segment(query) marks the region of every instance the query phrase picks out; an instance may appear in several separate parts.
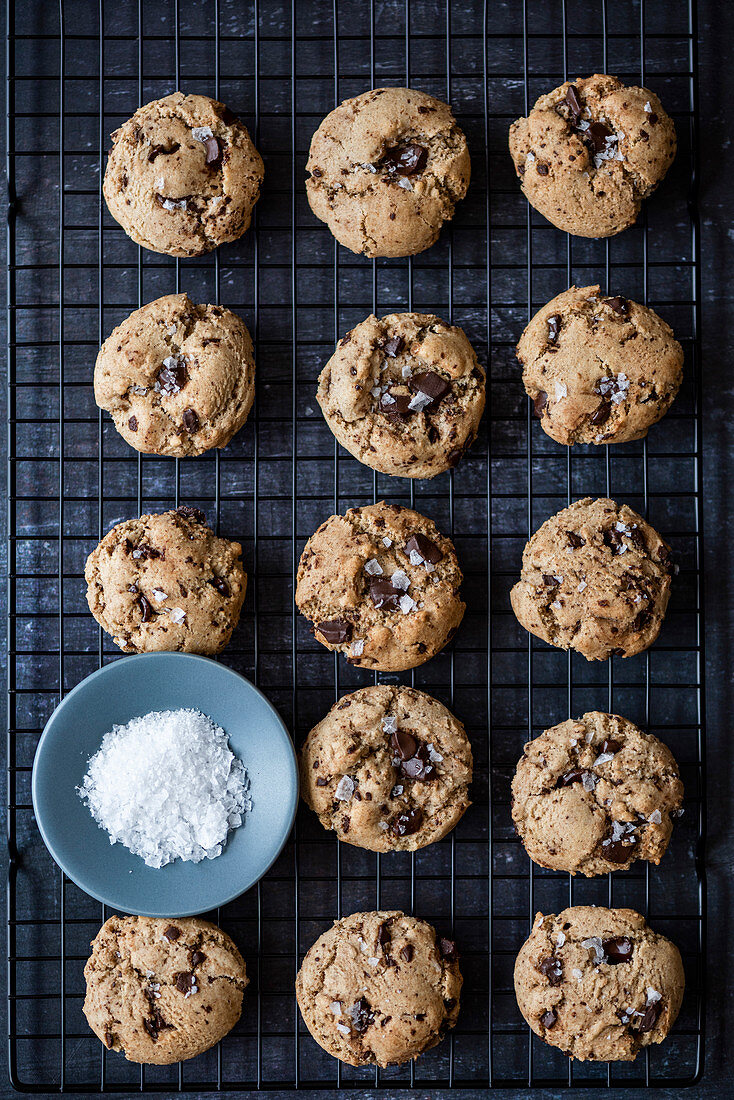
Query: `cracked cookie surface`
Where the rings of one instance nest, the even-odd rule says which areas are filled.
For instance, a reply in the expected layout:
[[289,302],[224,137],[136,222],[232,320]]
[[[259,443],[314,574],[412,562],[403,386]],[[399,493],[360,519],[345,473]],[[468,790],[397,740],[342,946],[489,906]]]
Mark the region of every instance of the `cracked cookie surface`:
[[603,296],[598,285],[581,288],[573,287],[553,299],[531,319],[517,346],[517,356],[523,367],[523,382],[545,433],[561,444],[587,443],[606,444],[643,439],[650,427],[664,416],[674,400],[682,381],[683,351],[670,328],[653,310],[619,296]]
[[604,660],[613,655],[627,657],[647,649],[659,635],[670,594],[672,566],[670,548],[653,528],[633,510],[610,499],[588,497],[577,502],[548,519],[531,538],[524,549],[521,578],[511,590],[511,604],[516,617],[526,630],[557,648],[576,650],[589,660]]
[[300,752],[301,795],[317,814],[324,828],[335,831],[340,840],[373,851],[417,850],[444,837],[456,824],[468,807],[473,762],[471,748],[463,726],[442,703],[421,691],[405,686],[375,685],[358,690],[340,699],[309,735]]
[[110,212],[134,242],[152,251],[179,257],[198,256],[243,235],[250,224],[252,210],[258,198],[264,173],[263,162],[245,127],[225,105],[207,97],[177,92],[143,106],[112,135],[112,144],[102,189]]
[[246,421],[254,400],[255,372],[252,342],[245,323],[231,311],[219,306],[193,304],[185,293],[162,297],[133,312],[104,342],[97,358],[94,376],[94,389],[97,405],[110,413],[118,431],[129,444],[140,452],[176,457],[196,456],[211,448],[225,446]]
[[485,375],[464,332],[433,315],[404,313],[382,317],[370,316],[345,335],[320,375],[317,398],[328,424],[338,441],[359,461],[383,473],[411,478],[430,478],[456,465],[476,437],[485,402]]
[[550,1045],[579,1060],[633,1061],[643,1047],[664,1041],[681,1007],[685,981],[680,953],[673,943],[648,927],[643,917],[633,910],[574,905],[556,915],[537,914],[530,935],[518,954],[513,977],[519,1009],[531,1029]]
[[343,652],[352,664],[371,669],[397,672],[426,662],[448,643],[460,624],[465,608],[460,595],[462,576],[451,541],[439,533],[433,521],[410,509],[382,502],[368,507],[351,509],[344,515],[335,515],[326,520],[306,543],[299,565],[295,601],[302,614],[312,622],[315,638],[329,649]]
[[241,544],[214,535],[200,510],[183,506],[177,510],[124,521],[111,529],[87,559],[85,571],[88,607],[99,624],[126,653],[161,651],[181,651],[215,655],[224,648],[237,624],[248,581],[240,560]]
[[437,1044],[457,1021],[462,981],[455,942],[438,935],[430,924],[397,911],[357,912],[338,921],[318,939],[305,956],[296,981],[296,996],[303,1019],[316,1042],[332,1056],[351,1065],[390,1065],[410,1061]]
[[668,845],[673,827],[671,816],[680,810],[684,793],[676,762],[668,747],[621,716],[600,712],[588,712],[579,720],[569,720],[556,725],[526,744],[512,783],[512,818],[530,859],[546,868],[591,876],[628,868],[637,858],[658,864]]
[[523,191],[531,205],[557,227],[574,235],[595,238],[613,236],[634,223],[644,200],[656,189],[676,155],[676,138],[674,125],[655,94],[646,88],[624,85],[614,76],[598,74],[564,84],[538,99],[529,115],[512,123],[509,139],[510,151]]
[[312,139],[308,162],[307,197],[314,215],[326,223],[337,240],[351,251],[372,257],[413,255],[430,247],[437,240],[443,223],[453,217],[455,205],[466,193],[470,176],[470,161],[466,140],[448,105],[427,94],[408,88],[377,88],[343,102],[323,120]]
[[213,1046],[230,1031],[240,1017],[243,993],[248,982],[243,959],[229,936],[216,926],[198,918],[168,919],[113,916],[106,921],[92,942],[92,953],[85,966],[86,994],[83,1009],[90,1027],[108,1049],[120,1052],[131,1062],[164,1065],[192,1058]]

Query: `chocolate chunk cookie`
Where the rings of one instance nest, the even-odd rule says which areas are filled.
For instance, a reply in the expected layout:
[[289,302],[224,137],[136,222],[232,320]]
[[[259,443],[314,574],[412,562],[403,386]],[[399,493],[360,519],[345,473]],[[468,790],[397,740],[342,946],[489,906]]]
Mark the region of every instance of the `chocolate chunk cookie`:
[[574,235],[595,238],[614,236],[635,222],[643,202],[661,182],[676,155],[675,127],[655,94],[646,88],[625,86],[614,76],[597,74],[585,79],[565,83],[537,100],[528,117],[518,119],[510,128],[509,148],[524,192],[530,204],[554,225]]
[[523,367],[523,381],[544,431],[557,442],[568,445],[576,443],[610,444],[640,439],[670,408],[682,381],[683,351],[669,326],[652,310],[620,296],[602,296],[599,285],[582,288],[572,287],[544,306],[528,324],[517,346],[517,356]]
[[627,868],[638,858],[659,864],[672,832],[672,817],[682,806],[683,788],[674,756],[664,744],[623,717],[597,711],[586,713],[581,720],[569,720],[556,725],[526,744],[512,783],[512,816],[518,833],[531,859],[543,867],[591,876]]
[[176,457],[198,455],[211,448],[225,446],[246,421],[254,399],[255,375],[252,341],[243,320],[224,307],[193,304],[185,293],[162,297],[133,312],[105,341],[97,358],[94,377],[95,398],[98,406],[111,413],[116,427],[125,440],[138,451]]
[[92,954],[85,966],[86,992],[83,1011],[92,1030],[108,1049],[122,1052],[130,1062],[165,1065],[192,1058],[213,1046],[229,1032],[240,1017],[243,993],[248,982],[243,959],[229,936],[216,926],[198,918],[169,920],[132,916],[108,918],[92,942]]
[[632,1061],[644,1046],[663,1042],[676,1019],[682,1002],[685,979],[680,953],[672,942],[649,928],[641,915],[630,909],[610,909],[593,906],[573,906],[556,915],[537,914],[530,936],[521,949],[515,964],[514,981],[519,1010],[532,1030],[550,1045],[579,1060]]
[[214,535],[200,510],[183,506],[176,510],[125,521],[112,528],[86,560],[87,604],[96,620],[126,653],[175,650],[214,655],[224,648],[237,624],[246,591],[247,578],[240,561],[241,544]]
[[390,315],[378,320],[373,314],[345,335],[320,376],[317,398],[331,430],[342,445],[361,462],[383,473],[411,478],[431,478],[457,464],[476,436],[485,403],[485,375],[464,332],[432,315],[405,313]]
[[470,161],[466,140],[447,104],[425,93],[407,88],[378,88],[345,101],[325,118],[312,138],[307,170],[311,174],[306,184],[309,203],[314,214],[328,225],[335,238],[351,251],[372,257],[412,255],[428,248],[437,241],[443,222],[453,218],[455,203],[465,196],[470,176]]
[[310,733],[300,752],[301,795],[317,814],[323,826],[336,832],[340,840],[373,851],[417,850],[444,837],[457,823],[470,804],[468,791],[473,765],[471,748],[463,726],[442,703],[420,691],[404,686],[372,685],[343,697]]
[[397,911],[359,912],[335,922],[332,928],[322,934],[307,953],[296,980],[296,996],[303,1019],[316,1042],[333,1057],[356,1067],[375,1063],[380,1066],[407,1062],[437,1044],[457,1021],[462,981],[455,942],[439,936],[430,924]]
[[295,600],[300,611],[312,622],[315,638],[329,649],[343,652],[354,665],[385,671],[400,671],[426,662],[453,637],[466,609],[460,597],[461,573],[452,542],[440,534],[431,520],[407,508],[383,503],[349,510],[344,516],[335,515],[326,520],[306,544],[299,565]]
[[575,649],[589,660],[604,660],[613,655],[627,657],[647,649],[659,635],[670,594],[672,566],[670,548],[653,528],[630,508],[605,498],[596,499],[582,499],[548,519],[531,538],[524,550],[521,578],[511,590],[511,603],[518,620],[530,633],[561,649]]
[[207,97],[177,92],[138,108],[133,117],[112,134],[113,146],[109,155],[103,190],[110,213],[136,243],[152,251],[179,257],[197,256],[242,236],[248,228],[264,174],[263,163],[245,127],[225,105]]

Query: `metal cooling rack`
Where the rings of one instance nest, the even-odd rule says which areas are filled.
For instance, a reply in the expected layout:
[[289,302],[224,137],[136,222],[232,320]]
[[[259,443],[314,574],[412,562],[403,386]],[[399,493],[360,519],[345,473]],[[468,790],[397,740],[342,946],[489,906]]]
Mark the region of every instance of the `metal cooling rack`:
[[[696,195],[696,7],[683,0],[537,0],[479,3],[474,0],[303,0],[291,6],[271,0],[141,0],[137,3],[29,0],[7,8],[9,523],[9,783],[8,1002],[10,1076],[16,1088],[34,1092],[230,1090],[378,1087],[605,1086],[685,1085],[699,1079],[703,1060],[703,677],[699,295]],[[31,816],[30,771],[39,732],[61,696],[100,664],[120,656],[87,613],[82,576],[85,557],[113,522],[183,501],[202,507],[221,531],[242,541],[251,583],[242,622],[222,659],[258,682],[301,740],[338,696],[370,679],[315,644],[292,602],[294,569],[305,540],[328,514],[381,498],[413,504],[455,537],[470,607],[453,647],[406,678],[438,695],[467,723],[475,753],[474,805],[449,839],[418,853],[379,857],[337,842],[304,810],[283,856],[258,887],[214,915],[245,953],[251,980],[240,1023],[216,1050],[180,1067],[135,1067],[103,1050],[80,1014],[87,945],[108,913],[62,877],[46,853]],[[579,882],[531,865],[511,829],[508,782],[525,740],[549,725],[592,708],[617,710],[663,737],[677,755],[686,785],[686,813],[660,866]],[[449,100],[468,137],[474,166],[470,193],[435,247],[412,260],[368,262],[341,249],[308,211],[303,184],[308,142],[320,119],[340,100],[377,84],[411,84]],[[489,407],[478,443],[456,472],[416,485],[374,474],[337,448],[314,403],[315,378],[338,338],[364,315],[411,308],[435,312],[464,327],[489,370]],[[681,947],[688,977],[684,1006],[671,1038],[630,1065],[576,1065],[529,1035],[514,1002],[511,965],[536,910],[555,911],[571,903],[632,905]],[[132,308],[181,287],[196,300],[221,302],[244,315],[255,339],[259,387],[251,421],[224,452],[181,463],[133,454],[94,405],[90,379],[98,344]],[[299,1020],[292,985],[301,957],[319,933],[339,914],[382,905],[412,910],[458,938],[466,981],[458,1026],[444,1042],[413,1065],[378,1072],[341,1066],[315,1046]],[[685,385],[672,410],[642,444],[568,450],[551,443],[531,417],[512,350],[527,317],[567,285],[594,283],[650,304],[673,324],[686,352]],[[266,161],[266,185],[249,234],[206,258],[179,263],[138,249],[109,217],[100,194],[109,133],[143,103],[180,87],[220,97],[245,119]],[[655,89],[675,118],[680,146],[677,161],[637,226],[609,242],[567,238],[531,212],[520,192],[507,153],[508,124],[563,78],[604,70]],[[660,642],[644,655],[595,665],[540,644],[518,628],[507,601],[526,538],[549,514],[584,494],[610,494],[644,512],[672,544],[681,568]]]

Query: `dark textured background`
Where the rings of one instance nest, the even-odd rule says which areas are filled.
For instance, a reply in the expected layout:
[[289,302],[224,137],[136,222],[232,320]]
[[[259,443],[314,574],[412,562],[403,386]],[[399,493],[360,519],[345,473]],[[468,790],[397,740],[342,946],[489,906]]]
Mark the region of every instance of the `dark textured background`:
[[[734,311],[732,281],[728,273],[734,259],[734,227],[731,191],[732,156],[730,114],[731,80],[727,65],[722,60],[733,41],[734,5],[703,0],[699,3],[701,116],[700,123],[703,313],[705,531],[707,688],[709,950],[706,1067],[703,1082],[689,1094],[708,1098],[734,1095],[733,1077],[728,1058],[732,971],[729,924],[731,867],[734,857],[730,820],[732,807],[729,732],[732,696],[729,655],[732,641],[732,601],[731,556],[728,534],[731,494],[733,389],[729,359]],[[658,8],[665,10],[664,0],[647,0],[648,14]],[[611,25],[614,20],[615,4],[608,4]],[[476,6],[466,3],[463,7],[471,14]],[[420,1095],[441,1096],[436,1089]],[[512,1095],[531,1095],[521,1089]],[[476,5],[477,19],[481,19],[480,5]],[[458,0],[453,10],[463,8]]]

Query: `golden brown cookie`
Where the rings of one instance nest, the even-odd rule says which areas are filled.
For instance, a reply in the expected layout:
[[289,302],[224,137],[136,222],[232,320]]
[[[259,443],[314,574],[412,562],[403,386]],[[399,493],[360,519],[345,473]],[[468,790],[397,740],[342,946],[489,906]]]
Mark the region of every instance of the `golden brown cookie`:
[[594,500],[588,496],[549,518],[534,534],[524,549],[521,578],[511,590],[511,605],[522,627],[546,642],[563,649],[574,649],[590,660],[604,660],[613,655],[627,657],[639,653],[651,645],[658,636],[670,596],[672,567],[670,549],[656,531],[632,509],[606,498]]
[[455,942],[439,936],[430,924],[396,911],[358,912],[339,920],[315,942],[306,955],[296,980],[296,996],[303,1019],[316,1042],[333,1057],[354,1066],[374,1064],[384,1066],[410,1061],[437,1044],[457,1021],[462,981]]
[[433,315],[404,313],[382,317],[370,316],[345,335],[320,376],[317,398],[327,422],[339,442],[357,459],[372,468],[391,475],[415,478],[431,478],[457,464],[476,436],[485,401],[485,375],[464,332]]
[[533,317],[517,345],[517,356],[523,367],[523,382],[545,433],[561,444],[587,443],[606,444],[642,439],[652,425],[662,418],[674,400],[682,381],[683,351],[670,328],[653,310],[619,296],[603,296],[598,285],[581,288],[573,287],[554,298]]
[[216,926],[198,918],[168,920],[133,916],[108,918],[92,942],[92,953],[85,966],[86,994],[83,1010],[92,1030],[108,1049],[122,1052],[130,1062],[165,1065],[192,1058],[213,1046],[230,1031],[240,1017],[243,993],[248,982],[243,959],[229,936]]
[[198,256],[243,235],[248,227],[264,174],[263,163],[245,127],[225,105],[207,97],[178,92],[140,107],[128,121],[112,134],[113,143],[104,177],[104,195],[111,214],[135,242],[152,251],[180,257]]
[[300,752],[301,795],[327,829],[334,830],[341,841],[374,851],[416,850],[441,839],[455,826],[470,804],[468,788],[472,777],[472,751],[463,726],[442,703],[423,692],[406,686],[372,685],[340,698],[323,720],[311,730]]
[[673,943],[648,927],[642,915],[630,909],[610,909],[593,906],[574,906],[554,915],[537,914],[531,934],[517,956],[514,975],[515,990],[520,1011],[533,1031],[550,1045],[579,1060],[633,1061],[643,1047],[664,1041],[681,1007],[685,979],[680,953]]
[[185,293],[162,297],[133,312],[104,342],[97,358],[94,377],[95,399],[99,407],[110,413],[121,436],[138,451],[176,457],[198,455],[213,447],[224,447],[244,424],[252,406],[255,389],[255,368],[252,343],[247,327],[237,315],[220,306],[194,304]]
[[676,155],[675,127],[655,94],[646,88],[625,86],[614,76],[596,74],[586,79],[567,82],[537,100],[529,115],[514,122],[510,129],[509,148],[524,192],[530,204],[554,225],[574,235],[597,238],[615,235],[634,223],[643,202],[658,186]]
[[87,559],[85,574],[90,612],[118,646],[127,653],[175,650],[214,655],[225,647],[238,621],[248,582],[240,560],[241,544],[216,536],[207,525],[202,511],[183,505],[176,510],[125,521],[112,528]]
[[334,515],[324,522],[306,544],[299,565],[295,600],[300,612],[313,623],[315,638],[329,649],[341,651],[356,666],[395,672],[422,664],[437,653],[455,634],[466,609],[460,594],[462,576],[451,540],[441,535],[432,521],[409,508],[383,503],[348,510],[344,516]]
[[672,817],[680,811],[683,795],[677,764],[670,750],[656,738],[616,715],[596,711],[585,714],[582,719],[564,721],[527,743],[512,782],[512,816],[517,831],[532,861],[551,869],[591,876],[629,867],[637,858],[659,864],[672,834]]
[[312,139],[307,168],[310,175],[306,185],[309,204],[316,217],[325,222],[338,241],[352,251],[372,257],[413,255],[430,247],[437,239],[444,221],[453,218],[455,203],[465,196],[470,176],[470,160],[465,137],[447,105],[427,94],[408,88],[377,88],[345,101],[324,119]]

